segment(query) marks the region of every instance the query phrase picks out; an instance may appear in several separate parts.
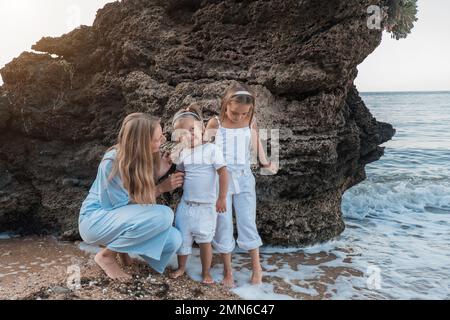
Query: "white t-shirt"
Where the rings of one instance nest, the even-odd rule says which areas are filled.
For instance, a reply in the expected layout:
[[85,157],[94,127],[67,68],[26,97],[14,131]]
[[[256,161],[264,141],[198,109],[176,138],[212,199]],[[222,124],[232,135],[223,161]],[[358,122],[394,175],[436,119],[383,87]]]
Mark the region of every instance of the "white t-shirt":
[[202,203],[215,203],[217,199],[217,170],[226,166],[222,151],[221,149],[214,144],[209,143],[203,144],[191,149],[184,149],[180,155],[177,170],[185,172],[183,191],[183,198],[187,201]]

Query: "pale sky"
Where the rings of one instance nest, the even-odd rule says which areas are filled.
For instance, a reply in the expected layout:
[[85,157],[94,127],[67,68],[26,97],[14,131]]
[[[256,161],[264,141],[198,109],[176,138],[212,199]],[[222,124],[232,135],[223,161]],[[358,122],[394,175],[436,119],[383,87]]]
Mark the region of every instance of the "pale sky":
[[358,67],[359,73],[356,83],[359,91],[450,91],[450,0],[418,0],[419,11],[418,19],[411,34],[406,38],[398,41],[390,38],[390,34],[385,33],[381,45]]
[[[408,38],[398,41],[391,39],[389,34],[385,34],[381,46],[359,66],[359,75],[356,81],[356,85],[360,91],[421,91],[450,90],[450,20],[448,16],[450,12],[450,0],[419,0],[419,20]],[[59,36],[68,32],[80,24],[92,25],[96,11],[112,0],[0,0],[0,68],[24,51],[30,50],[32,45],[43,36]]]

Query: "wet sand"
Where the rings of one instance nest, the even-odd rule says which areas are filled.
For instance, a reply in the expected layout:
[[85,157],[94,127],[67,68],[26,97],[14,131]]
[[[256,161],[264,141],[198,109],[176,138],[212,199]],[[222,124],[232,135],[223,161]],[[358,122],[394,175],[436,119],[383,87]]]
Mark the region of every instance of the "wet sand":
[[[219,284],[207,286],[193,281],[186,276],[174,281],[165,275],[160,275],[154,272],[143,263],[138,263],[125,270],[133,275],[133,280],[126,283],[120,283],[109,280],[93,260],[93,254],[79,250],[78,243],[60,242],[50,237],[26,237],[0,240],[0,299],[41,299],[60,300],[69,299],[124,300],[195,299],[238,299],[238,296],[223,288]],[[79,269],[81,278],[80,287],[76,288],[76,282],[71,281]]]
[[[207,286],[200,283],[200,263],[198,249],[194,249],[193,255],[188,264],[187,275],[175,280],[171,279],[166,275],[160,275],[154,272],[142,262],[126,268],[127,272],[133,275],[133,281],[122,283],[109,280],[95,263],[93,259],[93,248],[80,248],[80,243],[61,242],[51,237],[24,237],[0,240],[0,299],[56,299],[137,300],[174,299],[178,300],[193,299],[283,299],[332,299],[335,292],[334,287],[337,281],[343,278],[361,278],[365,275],[352,267],[352,252],[343,250],[340,258],[329,252],[305,253],[301,251],[288,253],[262,252],[261,257],[264,274],[264,284],[260,286],[252,286],[247,283],[251,273],[251,264],[249,256],[243,253],[234,254],[233,262],[237,287],[230,291],[220,285],[222,266],[218,255],[214,255],[212,273],[217,284]],[[80,278],[79,287],[72,281],[79,270]]]
[[[267,258],[267,262],[279,267],[287,263],[292,271],[302,272],[302,266],[316,266],[319,271],[317,275],[303,279],[287,279],[277,276],[270,276],[271,271],[267,273],[266,281],[274,284],[274,289],[275,293],[289,296],[295,299],[306,300],[320,300],[333,298],[333,290],[329,291],[329,287],[335,285],[336,281],[339,277],[361,277],[365,276],[362,272],[351,267],[351,259],[350,257],[345,261],[349,266],[326,266],[321,264],[335,261],[337,257],[331,253],[322,252],[314,254],[306,254],[299,252],[300,253],[278,254],[274,254]],[[299,292],[293,289],[293,285],[305,289],[305,292]]]

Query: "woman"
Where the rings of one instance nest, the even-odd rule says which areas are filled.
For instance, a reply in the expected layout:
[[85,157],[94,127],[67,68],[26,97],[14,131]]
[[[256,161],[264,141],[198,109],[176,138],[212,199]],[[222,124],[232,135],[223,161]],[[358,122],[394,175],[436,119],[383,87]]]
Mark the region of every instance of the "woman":
[[183,185],[183,174],[179,173],[172,175],[162,183],[157,185],[157,181],[168,172],[171,166],[171,161],[167,155],[161,159],[159,151],[161,145],[165,140],[159,120],[143,113],[137,113],[127,116],[122,125],[118,138],[118,143],[107,151],[99,166],[97,176],[80,210],[79,225],[80,235],[87,244],[107,246],[95,256],[95,261],[105,272],[110,278],[123,281],[132,278],[123,271],[117,261],[117,255],[123,262],[130,262],[129,254],[139,254],[156,272],[163,273],[171,257],[179,248],[181,244],[181,237],[178,230],[172,227],[174,216],[173,212],[169,207],[156,204],[156,198],[163,193],[175,190]]

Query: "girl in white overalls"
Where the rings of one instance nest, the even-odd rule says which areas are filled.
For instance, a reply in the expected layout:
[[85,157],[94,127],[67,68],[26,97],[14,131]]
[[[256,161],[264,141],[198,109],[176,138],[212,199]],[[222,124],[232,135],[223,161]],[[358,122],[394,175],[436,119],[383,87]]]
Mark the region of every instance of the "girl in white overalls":
[[237,243],[240,248],[249,252],[252,260],[252,271],[251,284],[258,284],[262,283],[262,269],[260,263],[259,248],[262,244],[256,225],[256,204],[255,179],[251,170],[252,151],[256,153],[261,166],[268,169],[274,174],[277,169],[267,159],[258,135],[255,117],[255,96],[246,86],[238,85],[228,89],[222,100],[220,116],[210,120],[207,127],[208,138],[215,136],[215,142],[223,151],[229,175],[229,189],[227,197],[226,213],[218,216],[216,233],[212,244],[217,252],[221,253],[224,265],[224,277],[223,284],[228,287],[234,286],[234,282],[231,264],[231,254],[236,246],[233,231],[233,207],[235,212],[238,235]]

